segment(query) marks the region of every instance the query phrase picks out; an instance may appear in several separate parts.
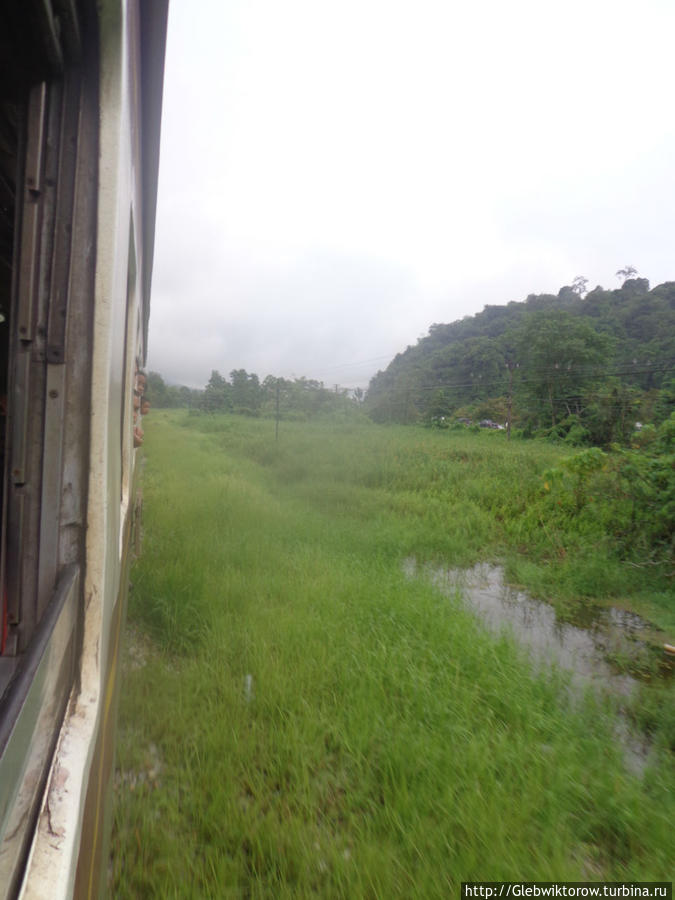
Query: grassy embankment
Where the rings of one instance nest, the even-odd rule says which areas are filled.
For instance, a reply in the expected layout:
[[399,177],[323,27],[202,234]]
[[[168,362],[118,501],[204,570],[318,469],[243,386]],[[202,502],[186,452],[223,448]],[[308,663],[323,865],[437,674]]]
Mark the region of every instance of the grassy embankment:
[[536,676],[513,642],[489,636],[468,613],[424,582],[405,578],[400,562],[410,555],[464,566],[487,558],[506,559],[513,575],[542,589],[553,586],[563,604],[575,596],[624,598],[668,624],[667,592],[649,569],[644,573],[614,561],[598,541],[589,548],[589,524],[565,530],[561,519],[543,518],[541,473],[559,462],[560,451],[536,444],[506,444],[500,435],[447,434],[407,429],[283,424],[278,446],[270,422],[154,413],[146,441],[144,552],[132,575],[131,643],[122,695],[112,893],[122,897],[447,897],[470,879],[666,879],[672,876],[673,840],[668,798],[675,786],[664,705],[651,699],[651,723],[657,730],[652,764],[641,780],[628,773],[612,735],[615,722],[610,700],[570,701],[562,675]]

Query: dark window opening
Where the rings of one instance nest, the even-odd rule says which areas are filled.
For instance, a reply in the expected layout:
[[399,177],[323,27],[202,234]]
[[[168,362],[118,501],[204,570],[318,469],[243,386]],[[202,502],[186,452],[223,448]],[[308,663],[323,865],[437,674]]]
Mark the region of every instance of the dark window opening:
[[[8,96],[0,101],[0,472],[5,474],[7,445],[9,356],[12,302],[12,284],[15,230],[17,183],[19,179],[19,155],[21,127],[25,116],[25,104]],[[0,477],[0,507],[2,511],[2,550],[0,568],[0,601],[2,605],[2,613],[0,637],[0,654],[14,656],[11,638],[6,580],[6,555],[4,551],[6,540],[5,477]],[[3,673],[8,676],[14,668],[10,661],[0,668],[0,689],[2,685]]]
[[[73,394],[82,399],[84,389],[73,385],[88,365],[89,341],[81,298],[90,292],[94,258],[75,246],[74,230],[84,209],[90,230],[96,196],[83,197],[83,169],[91,165],[91,121],[83,117],[82,42],[77,3],[60,4],[39,0],[0,5],[0,507],[2,515],[0,542],[0,698],[9,684],[51,601],[63,566],[78,561],[85,480],[81,447],[85,445],[88,415],[85,401],[75,424],[68,405]],[[74,478],[75,509],[68,512],[68,529],[63,510],[64,467],[72,478],[73,458],[81,465]],[[74,340],[72,318],[79,316],[84,324]]]
[[[0,896],[14,896],[26,860],[53,751],[77,671],[83,604],[82,584],[89,440],[92,331],[96,241],[98,135],[98,58],[96,9],[92,0],[11,0],[0,3],[0,463],[0,612]],[[80,23],[86,22],[86,41],[81,40]]]

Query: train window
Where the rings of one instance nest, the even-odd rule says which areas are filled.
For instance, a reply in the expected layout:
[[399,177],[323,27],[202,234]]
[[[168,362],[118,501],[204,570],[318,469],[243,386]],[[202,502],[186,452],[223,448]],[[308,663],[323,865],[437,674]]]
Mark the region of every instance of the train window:
[[[21,123],[25,117],[25,109],[20,101],[10,96],[3,98],[0,104],[0,455],[2,466],[0,471],[4,477],[8,437],[8,392],[13,260],[14,255],[17,182],[19,178],[19,154]],[[0,601],[2,605],[2,618],[0,636],[0,690],[14,670],[15,656],[10,635],[10,616],[6,586],[6,532],[5,477],[0,478],[0,499],[2,511],[2,538],[0,560]]]
[[[0,592],[2,611],[0,638],[0,698],[45,615],[64,567],[82,559],[86,450],[89,415],[86,371],[90,365],[91,332],[90,309],[93,289],[95,198],[87,189],[96,165],[96,118],[84,113],[95,103],[96,86],[83,86],[80,25],[74,10],[57,24],[40,20],[39,3],[23,7],[3,6],[0,13],[0,424],[2,531],[0,546]],[[79,239],[78,254],[71,252]]]
[[98,69],[96,37],[83,43],[78,3],[58,4],[58,22],[51,3],[24,0],[20,3],[0,4],[0,430],[2,525],[0,540],[0,593],[2,608],[0,639],[0,896],[13,895],[28,849],[53,746],[74,680],[83,605],[80,566],[84,557],[92,347],[98,145]]

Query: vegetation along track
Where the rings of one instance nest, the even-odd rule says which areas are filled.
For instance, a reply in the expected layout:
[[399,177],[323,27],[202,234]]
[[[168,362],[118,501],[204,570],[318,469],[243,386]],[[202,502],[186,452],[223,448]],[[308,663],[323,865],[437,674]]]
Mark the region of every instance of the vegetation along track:
[[[332,422],[321,424],[282,423],[276,443],[272,421],[159,411],[146,432],[144,547],[132,574],[130,649],[122,691],[112,879],[114,897],[448,897],[470,879],[664,880],[672,876],[673,713],[671,683],[645,671],[639,697],[630,701],[567,690],[567,673],[534,669],[525,652],[507,636],[493,634],[428,580],[407,578],[402,565],[407,557],[463,568],[488,559],[503,561],[509,578],[555,600],[561,618],[581,602],[634,608],[667,631],[672,628],[667,576],[659,566],[638,569],[618,551],[598,518],[565,513],[575,506],[574,483],[546,490],[544,473],[561,467],[562,452],[551,445],[505,441],[501,433],[477,434]],[[631,771],[616,740],[617,704],[632,703],[627,713],[652,736],[653,751],[640,778]]]

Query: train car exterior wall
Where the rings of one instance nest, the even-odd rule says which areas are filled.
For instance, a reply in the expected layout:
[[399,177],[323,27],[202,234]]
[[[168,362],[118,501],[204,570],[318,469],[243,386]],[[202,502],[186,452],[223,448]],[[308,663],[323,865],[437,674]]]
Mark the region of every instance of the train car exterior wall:
[[[63,360],[50,359],[18,335],[10,352],[10,424],[13,398],[21,396],[21,382],[13,370],[20,353],[26,353],[25,368],[33,367],[48,411],[36,447],[41,489],[33,550],[25,543],[21,571],[30,571],[29,559],[53,559],[52,570],[35,592],[44,609],[24,647],[16,640],[0,712],[0,897],[45,898],[92,897],[104,894],[108,852],[106,837],[111,797],[120,635],[124,621],[131,531],[133,527],[140,394],[146,349],[156,201],[162,84],[168,0],[102,0],[78,4],[73,0],[30,1],[25,8],[47,10],[44,28],[70,14],[81,23],[82,50],[72,64],[67,60],[30,88],[33,104],[76,83],[79,99],[73,120],[72,211],[65,230],[60,224],[58,198],[68,192],[57,180],[53,230],[27,271],[34,280],[45,258],[60,258],[55,246],[61,232],[70,234]],[[24,226],[41,194],[27,184],[16,240],[14,293],[21,291],[22,263],[29,261]],[[8,474],[5,504],[9,510],[26,485]],[[45,503],[51,481],[44,474],[50,465],[55,471],[52,504]],[[56,301],[45,287],[45,309],[52,310]],[[68,160],[67,150],[60,150],[59,160]],[[48,213],[39,212],[41,229]],[[63,147],[69,135],[61,129]],[[30,402],[21,407],[31,416]]]

